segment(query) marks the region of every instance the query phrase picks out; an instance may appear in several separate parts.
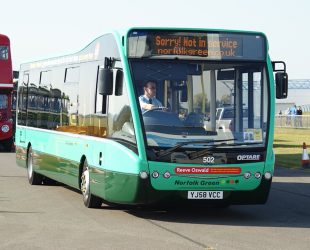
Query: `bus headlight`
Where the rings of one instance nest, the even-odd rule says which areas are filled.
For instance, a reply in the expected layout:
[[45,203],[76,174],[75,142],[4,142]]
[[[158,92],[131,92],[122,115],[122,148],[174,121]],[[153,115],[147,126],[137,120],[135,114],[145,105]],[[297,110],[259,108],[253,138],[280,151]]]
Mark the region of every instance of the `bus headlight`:
[[264,176],[266,180],[270,180],[272,176],[270,172],[266,172],[264,175]]
[[154,178],[158,178],[159,177],[159,173],[156,171],[155,170],[152,174],[153,179]]
[[168,178],[166,179],[170,178],[171,175],[170,172],[167,171],[163,174],[164,178]]
[[148,173],[143,171],[141,172],[140,173],[140,178],[143,179],[147,179],[148,177]]
[[261,177],[261,173],[260,172],[256,172],[254,176],[256,177],[254,178],[260,179]]
[[1,127],[1,131],[4,133],[7,133],[9,130],[9,126],[8,125],[4,125]]
[[251,173],[250,172],[246,172],[245,174],[244,172],[244,177],[245,179],[249,179],[251,177]]

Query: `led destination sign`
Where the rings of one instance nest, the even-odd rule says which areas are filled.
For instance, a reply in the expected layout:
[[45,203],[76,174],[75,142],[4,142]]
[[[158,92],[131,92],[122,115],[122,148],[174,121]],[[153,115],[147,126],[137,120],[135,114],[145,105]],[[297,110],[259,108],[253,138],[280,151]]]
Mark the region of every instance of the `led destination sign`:
[[152,31],[139,30],[130,32],[128,39],[128,56],[132,58],[149,57],[149,58],[161,56],[162,57],[172,56],[199,57],[210,60],[265,60],[266,50],[266,44],[265,37],[260,34],[248,34],[221,32],[217,33],[190,32],[164,31],[150,30]]
[[180,55],[191,56],[214,57],[234,57],[239,55],[242,56],[242,40],[228,37],[215,40],[208,40],[207,36],[202,37],[192,36],[169,36],[156,35],[154,43],[154,53],[160,55]]
[[208,56],[207,41],[207,37],[184,36],[180,36],[166,35],[164,36],[160,35],[156,35],[153,42],[154,46],[154,53],[160,55],[180,55],[203,56]]

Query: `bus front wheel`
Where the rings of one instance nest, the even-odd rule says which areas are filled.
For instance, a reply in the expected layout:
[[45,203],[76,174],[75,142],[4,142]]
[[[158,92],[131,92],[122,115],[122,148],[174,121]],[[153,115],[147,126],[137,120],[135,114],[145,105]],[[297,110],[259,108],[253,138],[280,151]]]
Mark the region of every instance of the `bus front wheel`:
[[30,146],[28,150],[27,157],[27,172],[28,180],[31,185],[37,185],[42,184],[43,176],[39,174],[35,172],[34,173],[33,166],[33,156],[32,147]]
[[84,205],[89,208],[97,208],[101,207],[102,203],[102,201],[100,198],[95,196],[91,194],[90,189],[90,176],[88,164],[86,158],[84,161],[81,177],[81,190],[82,192]]

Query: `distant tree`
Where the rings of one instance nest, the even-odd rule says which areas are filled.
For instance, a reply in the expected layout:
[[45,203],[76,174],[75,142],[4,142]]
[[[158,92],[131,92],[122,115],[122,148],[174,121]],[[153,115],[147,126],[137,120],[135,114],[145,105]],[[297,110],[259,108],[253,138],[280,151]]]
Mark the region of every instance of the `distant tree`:
[[228,104],[229,106],[231,103],[231,96],[227,94],[228,95],[223,95],[220,101],[220,104],[221,102],[223,106]]
[[199,94],[194,95],[194,109],[199,110],[203,113],[205,113],[209,112],[210,108],[210,103],[205,95],[205,100],[203,94],[201,93]]

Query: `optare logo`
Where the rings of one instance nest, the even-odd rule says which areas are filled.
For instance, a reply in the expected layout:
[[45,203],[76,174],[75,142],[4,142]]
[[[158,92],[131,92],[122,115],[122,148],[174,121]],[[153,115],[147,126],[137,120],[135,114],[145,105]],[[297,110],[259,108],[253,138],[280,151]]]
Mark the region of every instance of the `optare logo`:
[[237,156],[237,160],[242,161],[253,161],[260,160],[260,155],[256,155],[256,154],[254,155],[239,155]]
[[9,126],[7,125],[3,125],[1,128],[1,129],[3,133],[7,133],[9,130]]

